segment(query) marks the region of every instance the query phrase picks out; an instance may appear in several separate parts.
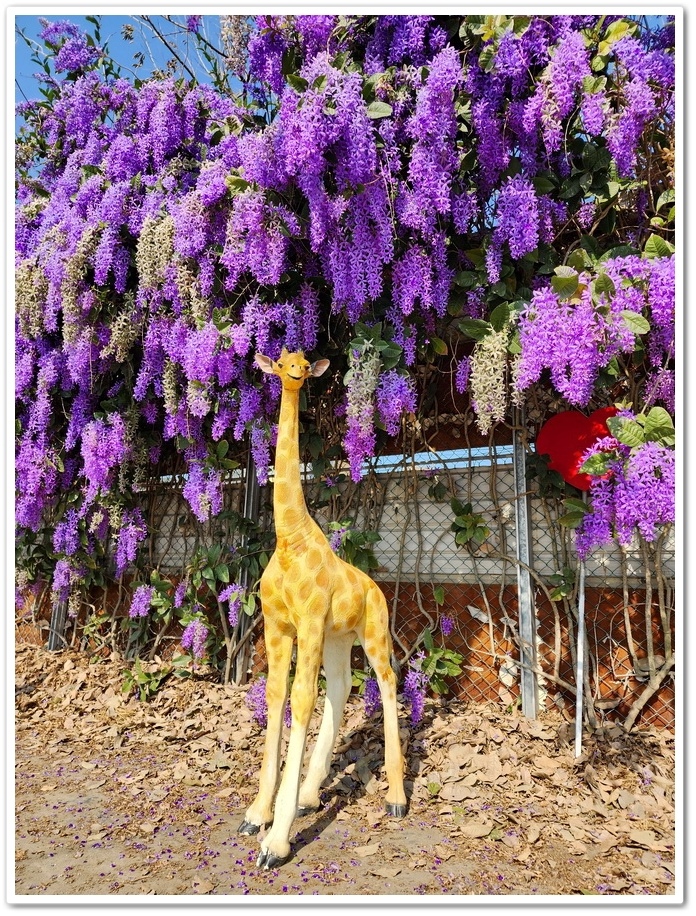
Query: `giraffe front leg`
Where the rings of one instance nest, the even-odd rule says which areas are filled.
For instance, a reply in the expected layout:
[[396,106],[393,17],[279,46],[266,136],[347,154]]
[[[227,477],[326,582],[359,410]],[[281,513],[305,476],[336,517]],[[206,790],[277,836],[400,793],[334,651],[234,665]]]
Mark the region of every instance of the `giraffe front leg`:
[[351,685],[350,652],[354,637],[352,633],[347,636],[334,637],[325,641],[323,655],[323,663],[326,680],[326,692],[324,712],[316,744],[312,754],[305,779],[300,789],[298,814],[302,815],[311,813],[320,807],[319,790],[329,772],[336,738]]
[[292,723],[286,761],[281,782],[277,795],[272,826],[261,842],[261,850],[257,860],[257,866],[268,869],[280,866],[289,858],[290,852],[289,836],[292,823],[297,813],[300,776],[304,755],[308,725],[316,703],[318,674],[322,648],[323,628],[310,629],[318,622],[316,618],[298,632],[298,642],[296,672],[291,692]]
[[268,667],[268,674],[266,686],[267,716],[267,724],[262,765],[260,774],[258,794],[246,813],[243,821],[237,830],[241,834],[251,835],[256,834],[273,820],[273,801],[277,785],[280,765],[280,745],[285,707],[288,690],[288,680],[293,644],[292,632],[285,631],[268,619],[264,619],[264,627]]

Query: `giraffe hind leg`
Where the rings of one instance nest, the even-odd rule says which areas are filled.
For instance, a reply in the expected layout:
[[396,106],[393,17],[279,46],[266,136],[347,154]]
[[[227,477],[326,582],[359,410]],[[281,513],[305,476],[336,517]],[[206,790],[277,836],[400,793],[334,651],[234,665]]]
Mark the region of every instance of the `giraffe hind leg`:
[[389,633],[388,608],[383,593],[375,586],[370,589],[366,597],[366,609],[364,626],[358,634],[369,662],[376,675],[382,699],[385,741],[385,766],[388,783],[386,810],[389,815],[396,817],[404,817],[408,809],[403,777],[404,763],[401,748],[396,700],[396,677],[391,664],[391,641]]
[[350,653],[354,638],[354,633],[338,637],[326,638],[323,651],[323,663],[326,680],[326,692],[324,712],[317,740],[311,756],[306,776],[300,789],[298,815],[302,816],[316,811],[320,806],[319,792],[321,785],[329,773],[336,738],[351,685]]

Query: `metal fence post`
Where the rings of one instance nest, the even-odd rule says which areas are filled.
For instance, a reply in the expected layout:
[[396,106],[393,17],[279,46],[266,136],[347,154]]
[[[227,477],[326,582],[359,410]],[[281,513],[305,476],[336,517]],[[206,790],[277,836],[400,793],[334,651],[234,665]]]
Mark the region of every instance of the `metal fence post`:
[[67,600],[57,600],[52,608],[47,647],[49,651],[56,651],[66,648],[65,632],[68,604]]
[[537,624],[530,573],[531,563],[531,548],[526,473],[525,446],[520,432],[524,416],[518,411],[513,437],[513,457],[515,496],[516,544],[518,599],[518,618],[520,649],[520,688],[523,714],[530,718],[536,718],[538,714],[538,686],[536,672],[536,636]]
[[[244,511],[244,517],[257,523],[259,518],[260,502],[260,488],[251,449],[248,451],[245,482]],[[232,678],[235,683],[240,684],[245,682],[251,650],[250,640],[248,640],[235,657],[233,664]],[[247,614],[243,613],[239,616],[237,639],[241,640],[252,625],[252,620]],[[240,583],[246,590],[250,584],[247,570],[242,570]],[[242,537],[242,547],[246,546],[246,537]]]

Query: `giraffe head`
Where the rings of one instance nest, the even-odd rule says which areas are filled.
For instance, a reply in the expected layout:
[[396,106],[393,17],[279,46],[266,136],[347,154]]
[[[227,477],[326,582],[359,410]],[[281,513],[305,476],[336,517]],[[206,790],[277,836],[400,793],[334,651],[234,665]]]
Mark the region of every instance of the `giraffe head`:
[[317,377],[323,374],[329,366],[329,360],[322,359],[310,364],[301,351],[289,353],[284,347],[278,361],[274,361],[268,357],[257,352],[255,359],[256,363],[264,373],[276,375],[280,378],[284,389],[294,391],[299,390],[309,376]]

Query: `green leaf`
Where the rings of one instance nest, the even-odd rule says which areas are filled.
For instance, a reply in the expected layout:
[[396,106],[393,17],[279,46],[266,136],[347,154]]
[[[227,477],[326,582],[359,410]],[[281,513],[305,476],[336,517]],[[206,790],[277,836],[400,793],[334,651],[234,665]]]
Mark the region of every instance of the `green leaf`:
[[385,102],[377,100],[370,103],[367,107],[366,111],[369,118],[374,119],[379,119],[391,116],[393,110],[392,106]]
[[471,262],[475,268],[481,269],[485,267],[485,252],[483,248],[476,248],[472,249],[468,249],[464,250],[464,253]]
[[675,444],[675,432],[673,420],[668,411],[661,407],[652,407],[646,416],[644,432],[646,441],[653,441],[665,446],[671,446]]
[[621,311],[620,315],[624,323],[633,334],[638,335],[646,333],[650,330],[650,324],[642,315],[631,310],[627,309]]
[[555,190],[556,184],[548,178],[543,176],[537,176],[531,180],[535,189],[539,194],[547,194]]
[[226,440],[220,440],[217,445],[216,450],[217,459],[221,459],[225,457],[229,450],[229,442]]
[[608,274],[600,272],[594,281],[594,292],[598,295],[607,294],[605,295],[613,296],[615,292],[615,284]]
[[386,369],[392,369],[399,363],[402,353],[402,348],[396,344],[392,343],[388,343],[381,351],[380,354],[383,366]]
[[507,346],[507,351],[512,355],[517,355],[522,352],[520,332],[516,328],[510,339]]
[[490,322],[493,328],[497,332],[502,331],[510,319],[510,307],[507,302],[503,302],[494,308],[490,316]]
[[648,238],[643,251],[643,257],[649,259],[661,257],[668,257],[672,255],[675,249],[673,245],[657,234],[653,234]]
[[675,193],[674,189],[668,189],[661,194],[658,199],[656,205],[656,210],[658,211],[662,209],[666,204],[674,202],[675,198]]
[[251,187],[251,183],[240,176],[230,175],[226,177],[225,182],[229,190],[234,191],[244,191]]
[[640,445],[645,442],[645,433],[642,425],[635,420],[622,417],[609,417],[606,422],[611,433],[618,441],[631,447],[632,448]]
[[299,92],[305,92],[309,85],[307,80],[294,73],[287,74],[286,79],[292,88]]
[[492,326],[489,322],[479,319],[464,318],[457,323],[460,331],[467,336],[472,338],[477,341],[481,340],[492,330]]
[[445,601],[445,592],[443,586],[437,586],[433,592],[434,599],[437,605],[442,606]]
[[586,460],[579,468],[580,472],[594,476],[600,477],[607,473],[612,456],[611,453],[597,453]]
[[627,257],[639,255],[639,251],[630,245],[620,245],[612,248],[603,253],[599,259],[600,263],[613,259],[621,257]]
[[579,512],[584,515],[589,511],[588,505],[582,500],[574,497],[570,497],[563,500],[565,507],[572,512]]
[[433,337],[430,342],[432,347],[436,354],[441,355],[447,355],[448,351],[448,347],[445,341],[438,337]]
[[588,253],[582,248],[577,248],[567,257],[568,265],[579,272],[592,265],[592,260]]
[[574,268],[564,265],[555,268],[555,276],[551,278],[551,286],[561,300],[570,298],[577,291],[579,284],[579,277],[577,272]]
[[495,58],[496,50],[495,45],[492,44],[485,47],[479,56],[479,67],[487,73],[491,72],[493,70],[495,63]]
[[576,512],[570,512],[558,518],[558,521],[562,526],[573,529],[579,527],[584,517],[584,513],[574,511]]
[[229,584],[230,580],[230,573],[229,568],[227,564],[220,564],[215,567],[215,575],[217,579],[221,582],[225,584]]
[[472,271],[458,271],[455,275],[453,280],[454,284],[465,289],[471,289],[478,284],[478,277],[476,273]]

